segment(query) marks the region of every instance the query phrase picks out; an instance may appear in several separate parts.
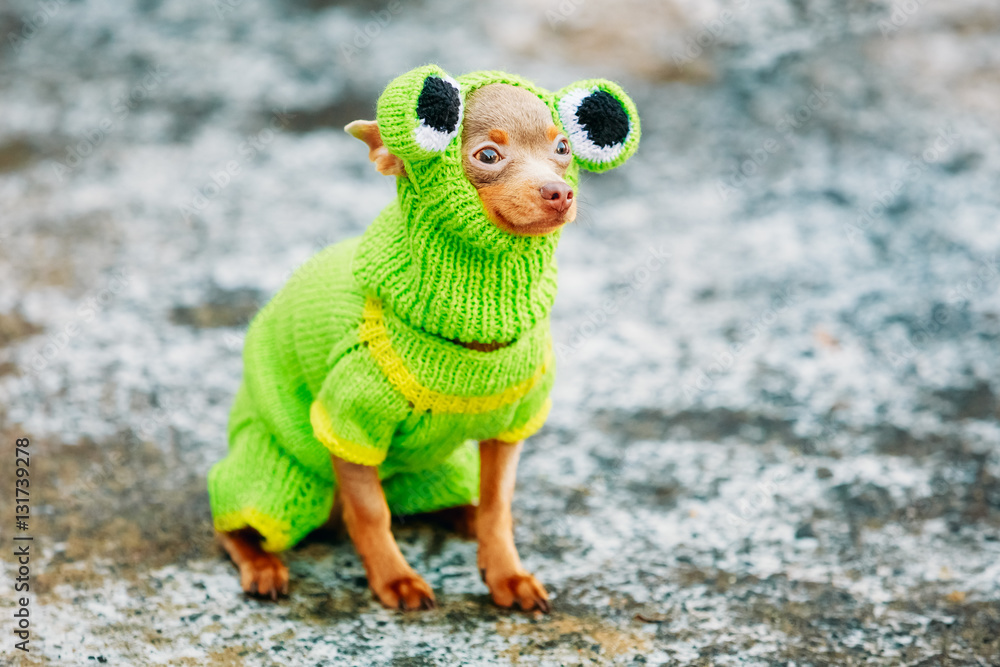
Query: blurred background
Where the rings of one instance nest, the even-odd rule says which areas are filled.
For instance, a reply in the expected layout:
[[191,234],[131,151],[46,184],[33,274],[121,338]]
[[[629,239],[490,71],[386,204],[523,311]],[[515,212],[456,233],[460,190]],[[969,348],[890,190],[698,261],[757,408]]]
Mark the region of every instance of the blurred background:
[[[1000,7],[992,0],[662,0],[489,0],[463,6],[438,0],[121,0],[4,0],[0,8],[0,437],[3,476],[13,475],[13,439],[32,438],[33,650],[13,664],[224,665],[391,664],[1000,665],[1000,189]],[[391,180],[374,173],[364,146],[341,131],[345,122],[373,117],[375,98],[391,77],[429,61],[454,74],[485,68],[513,71],[552,89],[596,75],[620,81],[636,101],[644,127],[640,151],[625,167],[583,180],[580,221],[564,232],[559,250],[560,292],[553,318],[559,370],[550,423],[526,445],[514,505],[521,556],[554,595],[554,615],[538,619],[493,608],[475,570],[475,547],[432,527],[403,522],[397,532],[404,554],[437,590],[440,610],[418,616],[387,612],[372,601],[350,543],[314,540],[289,553],[293,594],[278,605],[247,600],[212,538],[204,475],[224,453],[226,416],[241,373],[240,353],[247,322],[296,267],[325,245],[360,233],[395,193]],[[3,493],[1,535],[14,522],[10,494]],[[6,619],[15,602],[5,575],[0,615]],[[5,630],[3,661],[15,653]]]

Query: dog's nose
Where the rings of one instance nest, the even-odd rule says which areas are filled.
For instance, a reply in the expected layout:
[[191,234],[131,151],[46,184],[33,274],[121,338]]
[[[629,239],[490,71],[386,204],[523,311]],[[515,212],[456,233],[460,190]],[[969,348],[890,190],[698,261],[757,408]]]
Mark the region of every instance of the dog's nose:
[[548,182],[540,188],[540,193],[543,200],[557,212],[564,212],[571,206],[573,197],[573,190],[565,182]]

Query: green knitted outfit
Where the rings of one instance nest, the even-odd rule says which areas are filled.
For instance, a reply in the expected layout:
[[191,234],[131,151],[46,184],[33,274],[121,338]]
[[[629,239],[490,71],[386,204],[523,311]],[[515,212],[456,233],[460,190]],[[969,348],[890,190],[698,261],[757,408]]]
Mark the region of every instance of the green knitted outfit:
[[[556,294],[555,249],[560,232],[538,237],[510,235],[492,223],[462,168],[461,125],[464,98],[478,87],[497,82],[524,87],[550,106],[554,123],[569,136],[575,158],[565,178],[575,189],[579,166],[597,172],[618,166],[634,153],[639,139],[639,122],[633,103],[616,84],[603,80],[584,80],[553,94],[510,74],[477,71],[454,80],[434,65],[414,69],[391,82],[378,101],[377,119],[385,146],[404,161],[406,176],[397,177],[397,195],[362,236],[326,248],[303,265],[252,321],[244,348],[244,375],[230,415],[228,455],[210,470],[208,483],[215,529],[226,532],[250,526],[262,534],[267,551],[286,550],[328,519],[336,487],[330,456],[376,467],[393,514],[426,512],[475,502],[479,490],[478,440],[517,442],[538,431],[547,417],[555,371],[548,316]],[[490,353],[469,349],[458,342],[506,343]]]

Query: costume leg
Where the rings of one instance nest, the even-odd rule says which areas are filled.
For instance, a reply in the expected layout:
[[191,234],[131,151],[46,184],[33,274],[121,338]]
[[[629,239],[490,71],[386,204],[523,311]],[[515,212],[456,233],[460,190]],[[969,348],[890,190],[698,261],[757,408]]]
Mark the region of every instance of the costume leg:
[[251,527],[262,536],[262,549],[270,553],[288,549],[328,519],[333,501],[334,487],[332,478],[322,479],[285,451],[276,440],[253,415],[244,392],[241,387],[231,418],[229,454],[210,470],[208,478],[209,492],[215,529],[221,532],[231,532]]

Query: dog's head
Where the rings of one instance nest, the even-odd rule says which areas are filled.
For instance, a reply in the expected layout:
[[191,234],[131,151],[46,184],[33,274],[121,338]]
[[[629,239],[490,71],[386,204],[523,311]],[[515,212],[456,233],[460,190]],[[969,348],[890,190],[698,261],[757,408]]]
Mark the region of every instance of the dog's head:
[[503,237],[547,236],[575,218],[579,168],[599,173],[623,164],[636,150],[640,134],[639,119],[633,102],[617,84],[600,78],[576,82],[553,94],[520,78],[500,72],[476,72],[454,79],[436,66],[429,65],[412,70],[394,80],[379,98],[375,121],[355,121],[345,129],[369,145],[371,158],[380,172],[401,177],[422,200],[452,206],[458,218],[457,230],[478,246],[495,246]]

